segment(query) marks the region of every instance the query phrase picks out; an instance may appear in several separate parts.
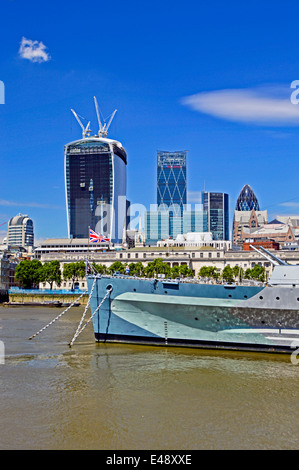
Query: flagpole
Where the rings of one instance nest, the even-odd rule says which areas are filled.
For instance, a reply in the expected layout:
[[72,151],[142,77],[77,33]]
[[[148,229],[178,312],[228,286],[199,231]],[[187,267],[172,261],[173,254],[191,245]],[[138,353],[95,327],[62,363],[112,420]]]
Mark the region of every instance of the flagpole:
[[89,254],[89,249],[90,233],[90,226],[88,226],[88,250],[86,260],[86,277],[87,275],[87,270]]

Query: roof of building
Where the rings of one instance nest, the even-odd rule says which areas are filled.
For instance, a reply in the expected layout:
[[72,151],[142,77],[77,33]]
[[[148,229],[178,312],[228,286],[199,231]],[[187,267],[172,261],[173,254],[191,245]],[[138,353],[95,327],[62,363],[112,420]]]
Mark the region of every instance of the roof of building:
[[[253,210],[245,211],[239,211],[235,210],[234,213],[234,219],[236,222],[245,223],[249,221],[252,211]],[[267,220],[267,210],[263,210],[265,211],[255,211],[255,214],[259,223],[265,223]]]
[[30,220],[32,223],[32,220],[26,215],[18,214],[18,215],[10,219],[8,226],[11,226],[22,225],[26,223]]
[[238,197],[236,204],[235,210],[239,211],[246,210],[250,210],[254,209],[258,211],[260,210],[259,204],[257,199],[251,187],[247,184],[245,185],[244,185]]

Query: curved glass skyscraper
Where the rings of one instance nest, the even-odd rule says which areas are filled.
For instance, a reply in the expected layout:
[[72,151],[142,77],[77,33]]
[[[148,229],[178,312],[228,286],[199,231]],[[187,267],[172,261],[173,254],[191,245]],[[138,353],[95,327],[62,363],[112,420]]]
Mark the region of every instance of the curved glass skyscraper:
[[237,200],[235,211],[251,211],[253,208],[256,212],[260,210],[258,201],[252,189],[249,185],[246,184],[242,189]]
[[120,142],[96,135],[72,142],[65,146],[65,182],[68,228],[69,238],[89,238],[89,228],[116,243],[121,242],[126,220],[126,175],[127,155]]

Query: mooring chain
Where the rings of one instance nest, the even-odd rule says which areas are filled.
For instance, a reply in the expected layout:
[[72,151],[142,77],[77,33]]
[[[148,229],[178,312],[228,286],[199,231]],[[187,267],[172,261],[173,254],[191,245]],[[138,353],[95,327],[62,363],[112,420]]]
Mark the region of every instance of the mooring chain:
[[95,277],[90,294],[89,295],[88,301],[85,308],[81,319],[77,329],[74,336],[72,340],[69,344],[71,345],[71,344],[74,340],[77,335],[80,328],[82,324],[89,306],[91,298],[96,282],[96,277]]
[[55,318],[49,323],[33,335],[28,339],[30,340],[32,339],[39,334],[51,325],[63,315],[78,301],[81,297],[87,293],[88,292],[84,292],[67,308]]
[[83,319],[82,320],[72,340],[69,344],[70,348],[74,342],[79,335],[85,328],[93,318],[94,316],[100,308],[106,299],[110,294],[112,290],[112,288],[111,288],[109,289],[108,289],[105,295],[100,303],[94,312],[91,316],[87,321],[83,327],[79,330],[79,328],[82,323]]

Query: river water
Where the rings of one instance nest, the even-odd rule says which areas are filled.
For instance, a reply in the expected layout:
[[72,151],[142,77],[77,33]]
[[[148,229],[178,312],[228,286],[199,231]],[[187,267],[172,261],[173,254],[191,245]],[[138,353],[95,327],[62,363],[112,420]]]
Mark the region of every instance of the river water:
[[182,450],[241,449],[299,449],[299,365],[292,363],[289,355],[209,351],[204,350],[94,343],[91,322],[70,348],[68,344],[73,337],[83,312],[82,306],[73,308],[32,340],[27,339],[63,311],[56,308],[24,307],[0,308],[0,337],[5,349],[4,359],[0,365],[1,406],[0,421],[0,449],[46,449],[159,450],[178,449]]

